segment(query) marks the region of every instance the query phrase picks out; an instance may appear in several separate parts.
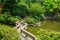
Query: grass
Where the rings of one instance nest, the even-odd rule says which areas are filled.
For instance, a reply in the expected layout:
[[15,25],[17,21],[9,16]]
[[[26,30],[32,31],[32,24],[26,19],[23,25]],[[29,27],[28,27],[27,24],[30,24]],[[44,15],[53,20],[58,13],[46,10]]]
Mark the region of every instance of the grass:
[[44,21],[43,21],[41,26],[39,27],[35,27],[29,26],[27,30],[35,35],[37,34],[35,33],[41,29],[39,28],[44,29],[48,29],[52,31],[55,31],[60,32],[60,22],[55,21],[51,21],[48,20]]

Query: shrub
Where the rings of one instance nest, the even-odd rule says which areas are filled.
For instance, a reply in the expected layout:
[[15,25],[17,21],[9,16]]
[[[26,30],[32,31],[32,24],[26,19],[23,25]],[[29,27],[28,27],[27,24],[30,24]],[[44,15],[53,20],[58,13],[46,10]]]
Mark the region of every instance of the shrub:
[[32,13],[29,13],[33,16],[37,16],[41,19],[44,20],[45,18],[44,14],[45,10],[45,8],[39,4],[35,3],[33,4],[31,4],[30,11]]
[[18,3],[18,6],[14,8],[13,13],[13,15],[15,15],[19,16],[24,17],[29,14],[29,6],[25,3]]
[[4,14],[0,14],[0,21],[5,22],[6,22],[8,18],[10,15]]
[[60,40],[60,32],[56,32],[48,30],[42,29],[40,29],[37,33],[38,40]]
[[20,20],[20,17],[16,16],[12,17],[14,16],[8,18],[8,22],[11,24],[15,24],[16,22]]
[[30,17],[29,17],[25,19],[25,23],[26,22],[29,24],[34,24],[38,22],[39,21],[34,18]]
[[7,14],[0,14],[0,21],[4,23],[13,24],[15,24],[15,22],[20,20],[20,17],[18,16],[10,16],[12,15],[5,13]]
[[2,25],[0,23],[0,40],[20,40],[20,36],[16,29],[12,28],[8,27],[10,26]]

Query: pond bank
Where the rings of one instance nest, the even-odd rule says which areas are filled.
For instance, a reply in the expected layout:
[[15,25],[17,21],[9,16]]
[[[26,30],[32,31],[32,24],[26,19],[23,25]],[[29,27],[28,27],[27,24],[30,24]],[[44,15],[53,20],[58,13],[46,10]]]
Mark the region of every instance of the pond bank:
[[48,29],[52,31],[55,31],[60,32],[60,22],[56,21],[44,20],[46,21],[43,21],[41,26],[39,27],[35,27],[29,26],[27,30],[32,33],[36,35],[36,33],[40,28],[43,29]]

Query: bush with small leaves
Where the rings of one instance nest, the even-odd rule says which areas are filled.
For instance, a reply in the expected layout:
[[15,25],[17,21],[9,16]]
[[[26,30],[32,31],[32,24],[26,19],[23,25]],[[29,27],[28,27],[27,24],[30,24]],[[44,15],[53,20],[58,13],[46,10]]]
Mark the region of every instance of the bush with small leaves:
[[14,28],[10,28],[9,26],[3,25],[0,24],[0,40],[20,40],[20,33]]
[[10,16],[12,15],[5,13],[7,14],[0,14],[0,21],[4,23],[12,24],[15,25],[16,21],[19,21],[20,19],[20,17],[18,16]]
[[37,36],[38,40],[60,40],[60,32],[57,32],[44,29],[40,29],[37,33]]
[[25,19],[25,23],[26,22],[29,24],[34,24],[38,22],[38,20],[36,20],[36,19],[32,17],[29,17]]
[[18,6],[14,8],[13,13],[13,15],[15,15],[19,16],[24,17],[28,15],[29,15],[29,6],[25,3],[18,3]]
[[30,11],[30,15],[34,16],[38,16],[40,19],[41,21],[41,19],[44,20],[45,18],[45,14],[44,16],[45,10],[44,6],[39,5],[41,4],[33,3],[35,4],[31,4]]

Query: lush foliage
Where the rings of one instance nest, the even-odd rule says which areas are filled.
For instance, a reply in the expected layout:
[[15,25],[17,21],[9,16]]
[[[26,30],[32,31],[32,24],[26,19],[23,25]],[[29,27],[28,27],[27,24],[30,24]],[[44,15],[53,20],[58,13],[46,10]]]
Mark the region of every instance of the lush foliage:
[[19,16],[23,18],[27,16],[27,17],[31,16],[32,18],[38,20],[38,21],[43,20],[47,19],[46,18],[46,16],[53,17],[54,16],[58,19],[60,19],[59,17],[60,15],[60,11],[59,13],[60,9],[60,0],[4,0],[4,9],[3,7],[4,10],[2,11],[6,12],[6,11],[10,12],[11,15],[15,16]]
[[20,17],[16,16],[11,16],[10,14],[4,13],[6,14],[0,14],[0,21],[6,23],[11,24],[15,24],[17,20],[18,22],[20,19]]
[[[20,12],[22,12],[26,14],[26,12],[28,12],[29,8],[32,5],[33,8],[36,8],[37,7],[36,11],[37,10],[41,12],[44,12],[44,9],[46,9],[46,12],[54,12],[55,11],[57,12],[57,9],[58,11],[60,10],[60,6],[59,6],[60,0],[18,0],[16,1],[16,0],[5,0],[4,2],[5,2],[5,7],[11,9],[13,11],[16,10],[16,12],[20,13]],[[16,9],[18,9],[17,11]],[[23,9],[22,11],[21,9]],[[20,12],[18,12],[20,10]],[[43,11],[41,11],[42,9]],[[30,5],[30,4],[32,4]],[[40,6],[40,5],[42,5]],[[20,7],[22,7],[20,8]],[[43,7],[45,7],[43,8]],[[52,3],[51,3],[52,2]],[[42,7],[41,6],[42,6]],[[18,8],[17,8],[18,7]],[[41,8],[40,7],[41,7]],[[39,9],[38,9],[39,8]],[[34,9],[33,9],[34,10]],[[30,11],[31,12],[31,11]],[[14,13],[15,13],[15,12]],[[29,14],[29,13],[28,13]],[[22,16],[22,15],[21,16]]]
[[[0,14],[0,21],[4,22],[4,23],[8,23],[8,24],[15,24],[15,22],[20,20],[20,16],[21,18],[25,18],[25,22],[27,22],[28,24],[34,24],[37,23],[39,21],[45,20],[47,17],[51,17],[52,18],[56,17],[56,19],[58,19],[60,21],[60,0],[3,0],[4,2],[2,2],[0,1],[0,2],[4,4],[3,6],[4,6],[4,8],[0,8],[1,11],[3,9],[3,13],[2,14]],[[49,32],[49,30],[48,31],[46,30],[45,32],[44,30],[41,29],[41,30],[38,31],[37,36],[38,37],[38,40],[60,40],[59,34],[60,35],[60,33],[57,32],[53,32],[51,31]],[[48,27],[54,27],[54,29],[57,29],[55,28],[56,26],[55,25],[53,26],[53,23],[51,23],[52,24],[52,26],[50,25],[50,23],[46,23],[46,25],[44,25],[40,27],[46,28],[47,27],[48,28]],[[35,32],[34,28],[31,31]],[[57,26],[60,26],[60,24],[57,23],[58,24]],[[8,29],[7,30],[10,31],[10,29],[7,27]],[[4,12],[9,12],[10,14]],[[11,40],[9,36],[7,37],[8,38],[9,37],[10,40]],[[4,38],[2,40],[5,40]],[[15,40],[15,38],[12,39]],[[3,13],[5,13],[4,15]],[[8,40],[7,38],[6,40]],[[39,29],[39,26],[38,29]],[[4,27],[3,30],[4,30]],[[37,30],[35,27],[36,30]],[[47,24],[49,24],[47,25]],[[3,35],[5,37],[5,36]],[[44,27],[43,26],[44,26]],[[1,27],[2,28],[2,27]],[[5,29],[6,30],[6,29]],[[9,30],[8,29],[9,29]],[[12,30],[12,29],[11,29]],[[30,29],[29,30],[30,30]],[[34,31],[33,30],[34,30]],[[37,32],[37,31],[36,31]],[[9,33],[9,32],[8,32]],[[4,34],[4,33],[3,34]],[[6,34],[7,35],[7,34]],[[15,36],[16,37],[16,36]],[[0,37],[1,38],[1,37]],[[17,39],[16,40],[17,40]]]
[[[32,12],[33,11],[35,16],[36,15],[36,12],[38,15],[39,13],[37,13],[37,11],[44,12],[44,14],[43,14],[44,16],[50,16],[51,18],[52,16],[56,16],[57,19],[60,13],[59,10],[60,11],[60,0],[29,0],[28,2],[27,0],[21,0],[21,2],[23,2],[30,6],[29,7],[31,7],[32,4],[32,8],[31,9],[33,10],[29,12]],[[42,9],[42,7],[45,7]],[[34,10],[34,8],[36,9]],[[38,10],[39,7],[39,10]],[[38,5],[38,4],[40,4]],[[41,6],[43,6],[41,7]],[[34,5],[33,4],[34,4]],[[37,5],[36,4],[37,4]],[[41,5],[41,6],[40,6]],[[33,8],[33,9],[32,9]],[[45,10],[44,9],[45,9]],[[36,10],[37,10],[37,11]],[[45,11],[45,12],[44,11]],[[44,14],[45,14],[45,15]],[[40,15],[39,15],[40,16]]]
[[25,19],[25,23],[26,22],[29,24],[34,24],[38,22],[39,21],[31,17],[29,17]]
[[[42,20],[46,19],[46,16],[54,16],[58,17],[59,12],[60,8],[59,4],[60,2],[59,0],[58,1],[50,0],[4,0],[4,10],[2,10],[6,12],[6,11],[10,12],[11,15],[15,16],[19,16],[23,18],[27,16],[28,18],[30,16],[34,19],[39,20],[37,21]],[[51,2],[52,2],[52,3],[51,4]],[[10,18],[11,20],[11,17]]]
[[[7,11],[10,11],[12,15],[15,15],[15,16],[25,17],[25,16],[29,16],[30,15],[31,16],[31,15],[35,17],[35,16],[38,16],[40,19],[44,20],[45,19],[44,12],[45,12],[45,8],[43,7],[40,4],[37,4],[37,3],[33,2],[33,4],[30,3],[30,4],[27,4],[27,0],[22,0],[23,1],[17,2],[16,0],[13,1],[13,0],[12,1],[11,0],[7,0],[5,1],[5,7],[4,10],[6,11],[7,10]],[[33,15],[32,15],[33,12]],[[35,7],[35,6],[37,6]],[[11,2],[10,2],[11,1]],[[42,11],[43,10],[43,11]]]
[[40,29],[37,33],[38,40],[60,40],[60,35],[59,37],[60,33],[60,32],[56,32],[48,30],[42,29]]
[[16,16],[24,17],[28,15],[29,15],[29,6],[27,4],[23,3],[18,3],[17,9],[16,7],[13,11],[13,15],[18,15]]
[[[7,9],[9,9],[10,12],[12,13],[13,10],[17,5],[19,1],[20,0],[4,0],[5,11]],[[7,10],[7,11],[8,11],[9,10]]]
[[30,9],[30,15],[34,16],[32,17],[37,17],[35,16],[39,17],[40,20],[44,20],[45,18],[44,13],[45,11],[44,6],[43,8],[40,4],[34,3],[36,4],[31,4]]
[[[43,4],[45,6],[46,10],[48,13],[51,13],[51,15],[50,16],[54,16],[54,15],[57,15],[58,16],[59,13],[59,10],[60,10],[60,6],[59,6],[60,0],[46,0],[43,2]],[[51,12],[52,12],[52,13]]]
[[16,29],[12,28],[8,27],[10,26],[2,25],[0,23],[0,40],[20,40],[20,35],[17,31]]

